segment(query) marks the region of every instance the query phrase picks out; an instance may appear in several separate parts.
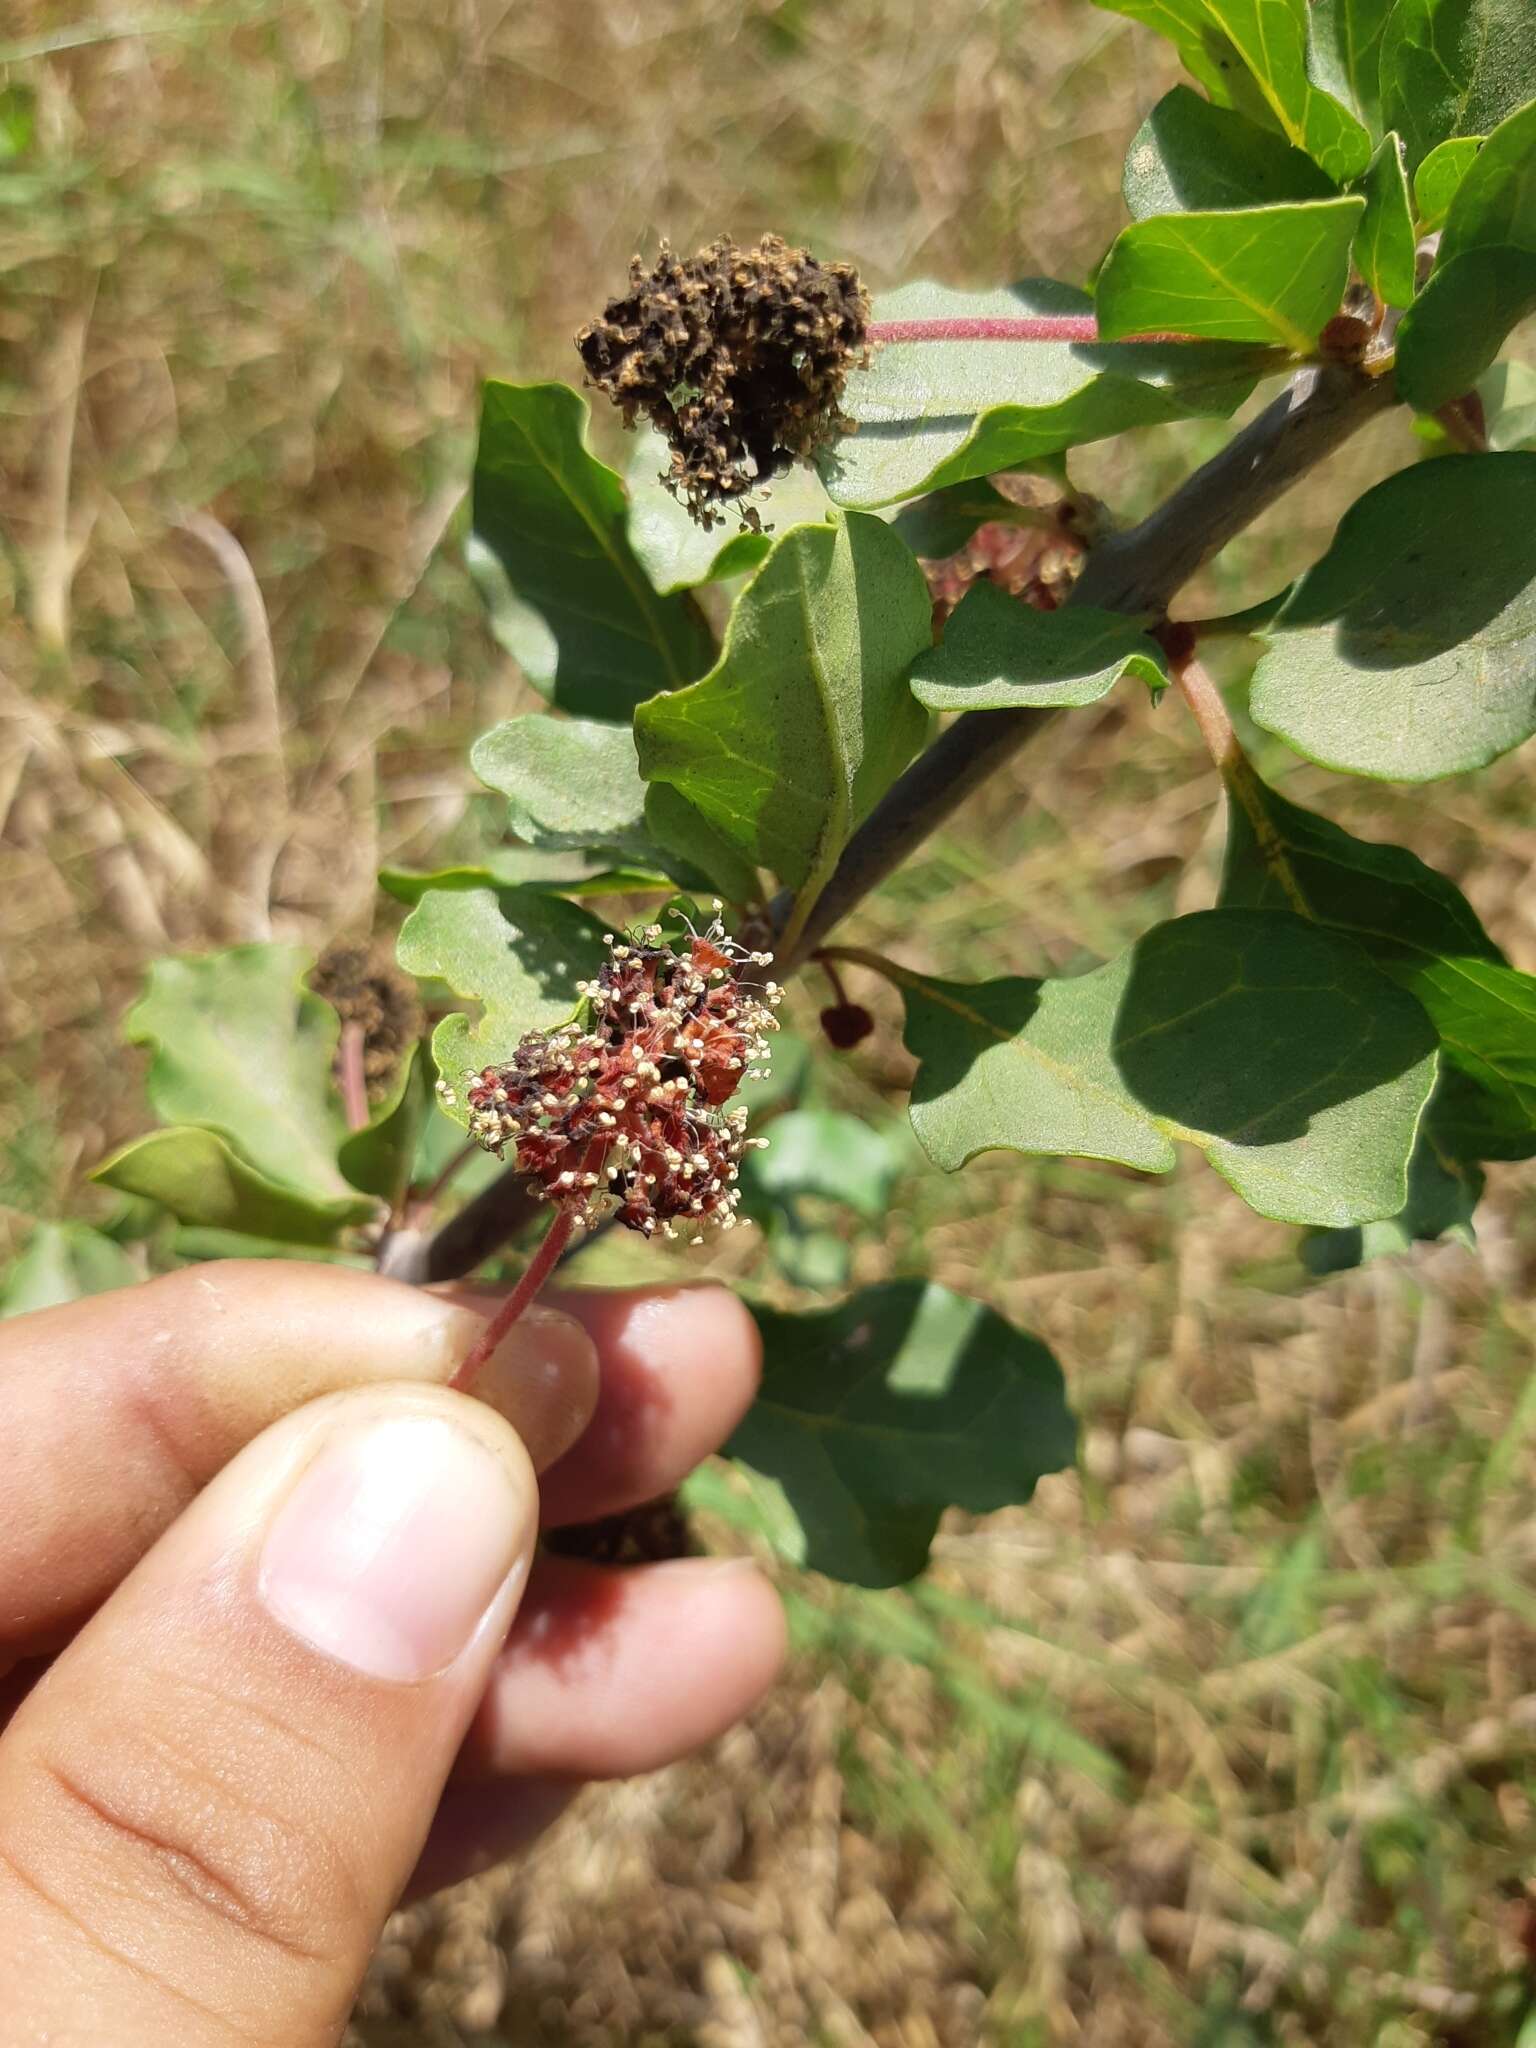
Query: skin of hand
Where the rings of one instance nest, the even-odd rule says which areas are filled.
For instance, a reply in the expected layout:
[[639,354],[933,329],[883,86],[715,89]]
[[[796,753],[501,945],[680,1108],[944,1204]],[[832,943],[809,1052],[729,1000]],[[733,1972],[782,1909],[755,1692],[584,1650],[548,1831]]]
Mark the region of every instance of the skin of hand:
[[403,1894],[435,1889],[505,1857],[552,1819],[582,1781],[655,1769],[715,1737],[751,1706],[777,1673],[785,1639],[777,1596],[748,1562],[700,1559],[615,1571],[535,1554],[538,1527],[600,1518],[666,1492],[725,1438],[752,1398],[760,1365],[755,1325],[736,1299],[718,1287],[556,1295],[515,1325],[470,1397],[446,1389],[497,1297],[477,1289],[417,1290],[368,1274],[302,1263],[222,1262],[0,1324],[0,2048],[316,2048],[338,2041],[383,1922]]

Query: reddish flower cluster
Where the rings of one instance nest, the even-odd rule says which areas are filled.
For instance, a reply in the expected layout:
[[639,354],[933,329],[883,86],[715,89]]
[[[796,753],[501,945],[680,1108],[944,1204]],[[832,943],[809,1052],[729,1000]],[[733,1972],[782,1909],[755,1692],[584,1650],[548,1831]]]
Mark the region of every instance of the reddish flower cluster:
[[470,1135],[499,1156],[511,1146],[519,1169],[538,1181],[549,1198],[585,1226],[611,1214],[632,1230],[676,1236],[678,1225],[735,1224],[738,1167],[746,1147],[766,1141],[745,1138],[746,1109],[724,1107],[766,1048],[780,992],[770,981],[759,994],[740,980],[743,967],[769,965],[770,955],[746,952],[727,938],[718,920],[680,954],[663,944],[660,925],[607,942],[611,954],[595,982],[578,985],[589,1015],[552,1033],[527,1035],[508,1062],[472,1076],[467,1090]]

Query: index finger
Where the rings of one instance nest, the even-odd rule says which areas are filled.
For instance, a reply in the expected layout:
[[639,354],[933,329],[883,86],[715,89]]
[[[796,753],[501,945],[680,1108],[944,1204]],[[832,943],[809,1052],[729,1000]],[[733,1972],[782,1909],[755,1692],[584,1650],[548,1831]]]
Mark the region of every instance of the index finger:
[[[0,1666],[53,1647],[97,1607],[206,1483],[268,1424],[321,1394],[388,1380],[447,1384],[483,1328],[484,1311],[369,1274],[299,1261],[227,1261],[189,1268],[146,1284],[18,1318],[0,1327],[0,1411],[5,1424],[6,1460],[0,1476]],[[539,1305],[514,1326],[475,1389],[518,1430],[536,1467],[550,1464],[583,1431],[597,1400],[596,1345],[576,1319]]]

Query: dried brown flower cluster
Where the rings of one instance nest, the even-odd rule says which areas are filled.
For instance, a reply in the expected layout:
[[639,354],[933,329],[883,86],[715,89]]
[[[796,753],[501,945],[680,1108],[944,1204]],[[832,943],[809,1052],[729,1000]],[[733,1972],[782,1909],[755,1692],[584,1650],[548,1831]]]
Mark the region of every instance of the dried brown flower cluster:
[[770,955],[747,952],[728,939],[718,920],[680,954],[663,943],[660,925],[623,938],[608,935],[609,957],[596,980],[578,987],[588,1004],[588,1020],[523,1038],[511,1060],[472,1077],[467,1090],[470,1135],[499,1156],[510,1146],[519,1169],[535,1179],[553,1202],[585,1226],[611,1215],[632,1230],[676,1236],[679,1226],[734,1225],[739,1164],[747,1147],[765,1142],[745,1137],[746,1109],[724,1107],[766,1049],[780,992],[771,981],[759,993],[740,979],[743,968],[767,966]]
[[[631,263],[629,291],[575,337],[589,379],[621,409],[628,426],[643,413],[667,439],[673,451],[667,485],[706,529],[717,521],[719,504],[739,499],[850,425],[838,409],[848,371],[867,362],[868,299],[851,265],[823,262],[771,235],[746,251],[724,237],[688,259],[678,259],[665,243],[649,271],[638,256]],[[743,520],[755,529],[761,524],[754,509],[743,508]]]
[[310,987],[334,1007],[344,1024],[359,1024],[363,1035],[362,1069],[369,1101],[377,1102],[385,1096],[407,1050],[419,1038],[424,1020],[414,983],[384,955],[363,947],[336,943],[324,950],[310,976]]

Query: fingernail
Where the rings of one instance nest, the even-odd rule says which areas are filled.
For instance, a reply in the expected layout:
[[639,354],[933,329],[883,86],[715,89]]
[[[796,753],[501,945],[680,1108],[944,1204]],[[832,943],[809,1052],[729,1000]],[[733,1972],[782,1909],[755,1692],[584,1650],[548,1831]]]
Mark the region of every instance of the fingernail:
[[259,1569],[259,1595],[273,1618],[312,1647],[369,1677],[418,1682],[446,1668],[464,1650],[511,1575],[524,1567],[534,1505],[512,1472],[491,1450],[453,1422],[429,1415],[402,1415],[351,1425],[325,1444],[280,1508],[264,1540]]

